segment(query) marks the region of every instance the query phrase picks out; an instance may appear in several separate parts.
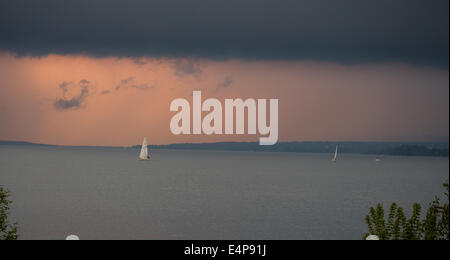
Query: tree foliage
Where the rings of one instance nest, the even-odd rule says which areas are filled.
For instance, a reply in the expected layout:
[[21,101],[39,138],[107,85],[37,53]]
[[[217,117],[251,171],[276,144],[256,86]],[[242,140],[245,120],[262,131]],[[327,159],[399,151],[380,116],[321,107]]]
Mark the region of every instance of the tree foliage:
[[10,193],[1,186],[0,187],[0,240],[17,240],[18,238],[17,229],[17,225],[16,223],[12,224],[10,224],[8,219],[11,201],[8,200]]
[[378,236],[380,240],[449,240],[449,184],[448,181],[443,185],[446,190],[445,195],[447,200],[445,204],[441,205],[441,199],[437,197],[430,204],[424,219],[421,219],[422,209],[421,205],[417,203],[413,203],[412,214],[410,218],[406,217],[403,209],[395,203],[392,203],[388,213],[387,220],[385,218],[385,211],[382,204],[378,204],[375,208],[371,207],[369,213],[366,217],[366,222],[368,226],[368,233],[365,234],[364,239],[370,235],[374,235]]

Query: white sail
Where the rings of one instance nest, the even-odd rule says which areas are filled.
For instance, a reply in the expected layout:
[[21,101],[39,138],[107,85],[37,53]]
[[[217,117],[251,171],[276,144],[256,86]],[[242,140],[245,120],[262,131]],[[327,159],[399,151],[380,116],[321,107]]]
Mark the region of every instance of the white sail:
[[140,154],[139,159],[144,160],[148,160],[149,158],[148,153],[147,142],[146,138],[144,138]]
[[332,161],[336,162],[337,161],[338,151],[338,144],[336,147],[336,150],[333,158]]

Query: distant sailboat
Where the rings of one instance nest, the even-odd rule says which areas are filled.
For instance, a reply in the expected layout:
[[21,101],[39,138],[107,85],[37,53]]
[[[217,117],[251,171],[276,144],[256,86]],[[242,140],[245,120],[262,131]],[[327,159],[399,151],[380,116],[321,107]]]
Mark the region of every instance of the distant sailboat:
[[334,156],[332,160],[332,162],[337,162],[338,150],[338,146],[337,144],[336,149]]
[[148,153],[147,143],[147,139],[145,138],[144,138],[141,150],[139,157],[140,160],[150,160],[150,157]]

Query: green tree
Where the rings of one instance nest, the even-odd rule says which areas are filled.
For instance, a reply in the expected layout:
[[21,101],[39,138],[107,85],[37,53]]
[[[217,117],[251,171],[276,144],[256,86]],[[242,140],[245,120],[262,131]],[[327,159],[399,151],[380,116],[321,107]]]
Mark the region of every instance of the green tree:
[[377,204],[376,208],[371,207],[369,213],[366,217],[366,222],[368,226],[368,232],[364,236],[365,239],[370,235],[376,235],[382,240],[449,240],[449,184],[448,181],[443,185],[446,190],[445,195],[447,200],[445,204],[441,205],[440,198],[436,197],[434,201],[429,206],[424,220],[421,220],[421,205],[417,203],[413,204],[413,208],[411,218],[407,219],[402,208],[398,207],[396,203],[392,203],[389,211],[387,220],[385,220],[385,212],[382,204]]
[[402,239],[405,240],[419,240],[422,238],[423,234],[422,230],[421,213],[421,205],[417,203],[414,203],[413,206],[412,216],[409,218],[403,226],[403,234]]
[[407,219],[402,208],[398,207],[396,203],[391,204],[387,220],[385,220],[385,212],[382,204],[378,203],[376,208],[371,207],[369,213],[366,217],[366,224],[367,222],[369,232],[364,235],[364,239],[370,235],[374,235],[378,236],[380,240],[418,240],[421,236],[421,231],[420,214],[421,208],[419,204],[414,204],[412,218]]
[[423,227],[424,237],[425,240],[449,240],[449,185],[448,180],[444,185],[446,190],[445,194],[446,200],[445,204],[441,205],[441,201],[439,197],[436,197],[433,202],[431,202],[425,219],[423,223]]
[[447,200],[445,204],[441,207],[437,207],[439,208],[440,216],[438,223],[438,238],[442,240],[449,240],[449,182],[447,181],[444,185],[444,186],[446,190],[445,195]]
[[1,186],[0,187],[0,240],[17,240],[18,238],[17,229],[17,225],[16,223],[12,224],[9,223],[8,218],[10,207],[11,201],[8,200],[9,196],[10,196],[10,192],[6,190]]
[[385,212],[383,207],[382,204],[377,204],[376,208],[371,207],[369,213],[370,214],[366,216],[366,222],[369,228],[369,232],[370,233],[365,235],[366,238],[369,234],[376,234],[381,240],[385,240],[389,239],[389,233],[385,223]]

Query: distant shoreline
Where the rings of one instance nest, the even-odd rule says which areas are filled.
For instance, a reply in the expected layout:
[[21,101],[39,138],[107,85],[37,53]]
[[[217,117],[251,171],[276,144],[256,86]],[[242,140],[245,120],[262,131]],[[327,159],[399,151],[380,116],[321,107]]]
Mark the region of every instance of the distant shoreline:
[[[261,146],[256,142],[228,142],[206,143],[185,143],[162,145],[148,145],[149,149],[186,150],[203,150],[226,151],[242,151],[265,152],[286,152],[309,153],[316,153],[320,154],[327,153],[334,153],[336,145],[339,145],[339,152],[350,154],[383,155],[408,156],[448,157],[449,157],[449,142],[349,142],[306,141],[308,142],[281,142],[271,146]],[[60,147],[85,148],[124,148],[117,146],[69,146],[61,145],[41,144],[19,141],[0,141],[0,145],[31,146]],[[141,145],[135,145],[127,148],[139,149]]]

